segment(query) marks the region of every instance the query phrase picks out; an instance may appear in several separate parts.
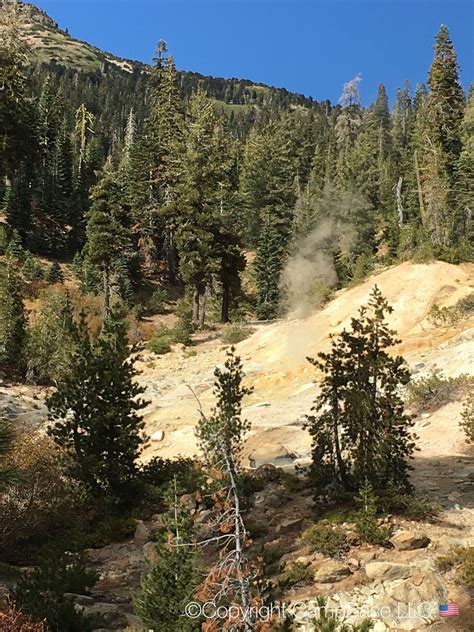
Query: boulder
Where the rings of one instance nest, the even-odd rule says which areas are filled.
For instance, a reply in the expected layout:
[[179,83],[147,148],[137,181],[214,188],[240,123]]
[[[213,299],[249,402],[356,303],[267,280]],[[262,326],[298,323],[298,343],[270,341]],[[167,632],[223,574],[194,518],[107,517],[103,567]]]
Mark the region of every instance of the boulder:
[[152,442],[159,442],[163,441],[165,435],[164,430],[158,430],[153,433],[152,434],[150,438]]
[[317,583],[332,583],[340,581],[351,574],[350,568],[346,563],[335,560],[331,560],[326,562],[315,571],[314,580]]
[[303,524],[305,518],[299,518],[289,519],[285,519],[280,522],[277,527],[276,531],[278,536],[290,534],[300,531]]
[[367,576],[371,579],[377,580],[377,579],[385,581],[390,580],[406,579],[411,575],[413,570],[410,565],[379,561],[373,561],[367,563],[364,570]]
[[404,531],[399,531],[389,540],[395,549],[399,551],[411,550],[425,548],[430,542],[430,540],[424,532],[417,530],[402,530]]
[[142,520],[138,520],[134,535],[134,543],[142,545],[149,541],[151,535],[150,531],[147,527]]
[[145,560],[152,563],[158,560],[157,543],[155,542],[149,542],[143,545],[143,553]]

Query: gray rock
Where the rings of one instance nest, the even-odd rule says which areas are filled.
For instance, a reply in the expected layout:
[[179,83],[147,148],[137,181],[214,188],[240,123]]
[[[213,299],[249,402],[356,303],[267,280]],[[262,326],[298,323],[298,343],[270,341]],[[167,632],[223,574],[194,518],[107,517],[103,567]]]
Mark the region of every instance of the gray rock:
[[364,570],[367,576],[371,579],[389,580],[404,579],[408,578],[412,574],[413,568],[409,565],[379,561],[373,561],[367,563]]
[[149,542],[143,545],[143,553],[145,560],[146,560],[151,563],[155,562],[158,559],[157,544],[156,542]]
[[390,540],[390,541],[396,550],[401,551],[418,549],[427,547],[430,542],[430,540],[423,531],[416,530],[410,530],[406,531],[398,531]]
[[142,520],[138,520],[134,536],[134,542],[137,544],[144,544],[150,540],[151,533],[147,526],[146,526]]
[[346,563],[335,560],[330,560],[317,569],[314,575],[314,581],[317,583],[332,583],[340,581],[351,574],[350,568]]

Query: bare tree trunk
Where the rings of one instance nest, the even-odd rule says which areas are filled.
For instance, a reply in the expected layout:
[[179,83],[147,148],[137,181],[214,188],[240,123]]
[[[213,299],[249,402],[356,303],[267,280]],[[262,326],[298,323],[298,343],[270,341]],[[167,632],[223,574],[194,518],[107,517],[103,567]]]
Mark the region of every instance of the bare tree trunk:
[[426,217],[426,212],[423,195],[421,180],[417,151],[415,149],[414,156],[416,174],[418,194],[420,211],[421,218],[423,226],[425,227],[427,226]]
[[209,298],[210,294],[210,288],[209,284],[207,284],[205,290],[203,301],[200,312],[198,321],[199,323],[199,329],[203,329],[205,322],[206,311]]
[[110,271],[108,266],[103,267],[103,324],[109,319],[110,313],[111,294],[110,283]]
[[226,282],[223,286],[223,292],[221,312],[221,323],[228,323],[230,319],[229,317],[230,305],[230,286]]
[[196,285],[194,289],[193,298],[193,312],[192,317],[194,325],[199,326],[200,318],[200,295],[199,290]]
[[402,194],[402,189],[403,179],[404,178],[400,177],[395,188],[396,192],[396,197],[398,214],[399,218],[398,223],[401,228],[404,223],[404,212]]

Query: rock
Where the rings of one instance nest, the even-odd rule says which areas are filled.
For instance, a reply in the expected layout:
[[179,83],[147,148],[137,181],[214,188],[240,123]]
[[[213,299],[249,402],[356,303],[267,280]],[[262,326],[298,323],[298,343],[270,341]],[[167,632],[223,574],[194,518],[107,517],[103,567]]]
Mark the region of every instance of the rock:
[[157,544],[156,542],[149,542],[143,545],[143,553],[145,560],[146,560],[151,563],[155,562],[158,559]]
[[384,581],[388,580],[407,579],[412,573],[413,568],[409,565],[388,562],[378,561],[367,562],[364,570],[367,576],[371,579],[379,579]]
[[416,530],[411,530],[407,531],[398,531],[390,540],[390,541],[396,550],[401,551],[418,549],[427,547],[430,542],[430,540],[423,531]]
[[267,464],[282,463],[286,462],[291,463],[295,457],[283,444],[275,444],[273,445],[263,445],[258,447],[249,454],[249,461],[252,468],[257,468],[261,465]]
[[304,520],[303,518],[295,518],[293,519],[286,519],[281,522],[277,527],[276,531],[278,536],[295,533],[300,530],[303,524]]
[[198,505],[197,501],[194,495],[192,494],[185,494],[180,497],[180,504],[182,505],[189,510],[196,510]]
[[71,593],[66,593],[65,592],[64,597],[71,600],[75,603],[81,605],[87,606],[89,605],[93,605],[95,602],[94,598],[90,596],[86,595],[82,595]]
[[351,574],[350,568],[346,563],[335,560],[330,560],[317,569],[314,575],[314,581],[317,583],[331,583],[340,581]]
[[159,442],[163,441],[165,435],[164,430],[157,430],[152,434],[150,438],[152,442]]
[[351,558],[347,560],[347,562],[352,572],[358,569],[360,564],[359,562],[360,561],[355,558]]
[[82,606],[78,604],[74,607],[78,610],[82,612],[86,615],[95,615],[101,618],[101,619],[106,626],[109,626],[113,629],[124,629],[127,624],[127,620],[123,613],[118,609],[117,605],[108,603],[98,603],[88,606]]
[[134,536],[134,542],[137,544],[144,544],[150,540],[151,533],[147,527],[142,520],[138,520]]
[[384,622],[380,621],[376,621],[372,629],[373,631],[374,632],[385,632],[387,629],[387,627]]

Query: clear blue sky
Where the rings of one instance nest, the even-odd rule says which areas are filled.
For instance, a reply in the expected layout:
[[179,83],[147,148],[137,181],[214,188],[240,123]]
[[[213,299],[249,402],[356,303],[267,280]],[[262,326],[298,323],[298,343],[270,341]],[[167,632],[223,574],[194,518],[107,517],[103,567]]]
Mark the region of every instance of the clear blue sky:
[[69,28],[71,34],[119,56],[150,62],[157,40],[166,40],[179,68],[216,76],[246,78],[310,95],[319,100],[327,98],[337,102],[343,82],[362,72],[361,90],[364,104],[373,100],[379,82],[384,82],[392,99],[396,89],[409,79],[413,86],[426,80],[433,53],[432,47],[435,35],[442,23],[448,24],[458,55],[463,83],[466,88],[474,79],[474,0],[37,0],[36,4],[45,10],[64,28]]

